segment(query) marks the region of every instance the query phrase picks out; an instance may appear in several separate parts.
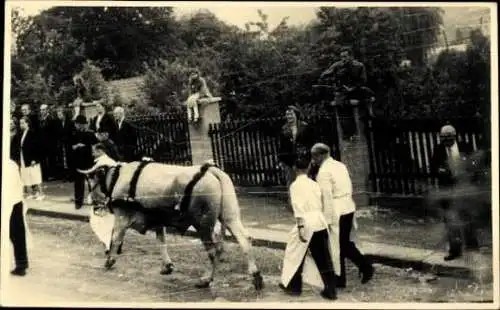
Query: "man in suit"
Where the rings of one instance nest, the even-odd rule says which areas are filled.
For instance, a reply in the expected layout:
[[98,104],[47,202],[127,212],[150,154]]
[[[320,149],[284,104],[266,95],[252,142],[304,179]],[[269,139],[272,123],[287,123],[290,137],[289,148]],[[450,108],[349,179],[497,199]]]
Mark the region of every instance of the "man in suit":
[[32,112],[30,104],[23,104],[21,107],[21,112],[22,116],[24,116],[28,117],[31,125],[31,128],[34,132],[38,134],[39,130],[39,124],[38,117]]
[[75,120],[75,124],[76,130],[71,140],[71,145],[75,169],[74,173],[74,190],[75,208],[79,209],[83,206],[85,187],[85,175],[76,171],[76,169],[86,170],[93,166],[92,146],[98,142],[94,133],[88,130],[88,124],[86,119],[83,115],[79,115]]
[[[332,232],[337,232],[338,240],[338,245],[340,248],[340,276],[337,282],[337,287],[346,287],[346,281],[345,259],[348,258],[357,266],[362,276],[361,283],[366,283],[373,277],[374,271],[373,267],[359,250],[351,239],[351,230],[356,228],[356,224],[354,216],[356,209],[355,203],[352,197],[352,183],[346,166],[342,163],[333,159],[330,155],[330,148],[326,145],[322,143],[317,143],[311,148],[312,164],[320,167],[316,179],[321,189],[323,204],[323,210],[326,219]],[[337,249],[337,244],[332,247]]]
[[54,123],[49,113],[49,109],[47,104],[43,104],[40,106],[39,127],[39,134],[40,144],[44,146],[40,149],[41,155],[41,165],[43,180],[46,181],[50,180],[54,178],[54,172],[56,156],[56,141],[53,137],[54,133]]
[[114,142],[109,137],[109,132],[105,131],[102,127],[96,133],[96,137],[99,142],[100,142],[101,146],[100,146],[107,156],[108,156],[112,159],[119,162],[124,160],[118,148]]
[[56,116],[54,120],[54,139],[57,145],[57,159],[56,174],[58,178],[61,178],[67,181],[72,181],[73,176],[73,172],[75,169],[73,164],[72,149],[70,144],[70,140],[75,130],[74,123],[68,113],[66,113],[65,108],[59,105],[56,110]]
[[117,126],[117,130],[114,141],[118,147],[119,150],[125,162],[130,162],[136,160],[135,151],[136,146],[137,142],[137,134],[135,128],[129,123],[127,121],[125,117],[125,112],[123,107],[115,107],[113,112],[115,120]]
[[110,115],[106,113],[106,110],[102,103],[97,103],[96,107],[97,111],[97,115],[91,119],[89,129],[95,132],[106,132],[109,134],[109,138],[114,139],[116,131],[116,123]]
[[[461,199],[452,199],[453,188],[458,184],[459,177],[463,174],[464,157],[472,153],[472,147],[464,143],[459,143],[456,138],[456,131],[454,127],[450,125],[444,125],[440,131],[440,138],[441,142],[435,147],[431,161],[431,173],[437,178],[440,191],[445,193],[439,201],[445,224],[449,246],[448,255],[443,259],[447,261],[455,259],[462,255],[462,245],[463,241],[468,249],[475,249],[479,248],[476,232],[473,226],[473,222],[469,219],[468,208],[473,206],[464,206]],[[462,240],[462,235],[466,240]]]

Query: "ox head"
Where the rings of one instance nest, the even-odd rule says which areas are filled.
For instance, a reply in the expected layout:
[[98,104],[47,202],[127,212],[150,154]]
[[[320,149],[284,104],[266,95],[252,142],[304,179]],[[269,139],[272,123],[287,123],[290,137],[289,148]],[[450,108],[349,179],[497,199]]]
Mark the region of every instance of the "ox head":
[[78,172],[85,175],[89,183],[90,188],[90,192],[94,205],[99,206],[103,206],[106,202],[107,195],[106,194],[109,186],[107,183],[108,175],[111,168],[118,166],[118,163],[109,157],[105,154],[101,154],[100,156],[96,158],[94,166],[86,170],[77,169]]

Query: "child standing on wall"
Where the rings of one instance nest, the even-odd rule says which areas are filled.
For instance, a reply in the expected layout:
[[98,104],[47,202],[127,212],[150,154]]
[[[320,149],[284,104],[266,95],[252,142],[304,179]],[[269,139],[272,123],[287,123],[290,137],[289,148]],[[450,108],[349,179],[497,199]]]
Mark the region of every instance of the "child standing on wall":
[[199,103],[199,99],[206,98],[211,98],[213,97],[207,86],[206,80],[202,77],[198,69],[193,69],[195,70],[190,71],[190,75],[188,84],[189,96],[186,102],[187,107],[188,119],[190,121],[196,122],[199,118],[199,111],[198,107]]

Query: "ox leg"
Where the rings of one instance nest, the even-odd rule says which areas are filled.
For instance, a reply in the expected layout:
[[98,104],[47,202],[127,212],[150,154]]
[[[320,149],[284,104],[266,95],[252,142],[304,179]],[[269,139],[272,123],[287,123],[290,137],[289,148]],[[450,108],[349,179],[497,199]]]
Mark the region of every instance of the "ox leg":
[[200,238],[208,254],[212,267],[211,269],[207,270],[196,285],[196,287],[200,288],[204,288],[209,287],[214,278],[216,268],[219,261],[219,255],[220,253],[217,249],[217,245],[219,241],[215,233],[213,225],[195,225],[196,230],[199,232]]
[[260,271],[256,265],[254,257],[252,251],[252,245],[249,237],[244,227],[240,220],[234,220],[226,224],[228,228],[237,241],[246,257],[247,257],[248,269],[249,274],[251,274],[253,278],[253,283],[256,290],[259,291],[264,287],[263,279],[261,275]]
[[112,235],[111,242],[110,250],[109,250],[105,264],[105,269],[110,269],[116,262],[116,257],[121,246],[123,242],[126,230],[130,224],[130,218],[124,214],[119,212],[115,212],[115,222]]
[[166,229],[163,227],[156,229],[156,233],[157,239],[161,242],[162,250],[162,268],[160,272],[160,274],[164,275],[168,275],[172,273],[174,267],[171,259],[168,253],[166,239]]
[[218,222],[220,228],[218,236],[218,241],[216,244],[216,249],[217,253],[216,254],[218,257],[220,262],[224,262],[225,260],[223,256],[225,249],[224,245],[226,238],[226,229],[225,224],[221,221]]

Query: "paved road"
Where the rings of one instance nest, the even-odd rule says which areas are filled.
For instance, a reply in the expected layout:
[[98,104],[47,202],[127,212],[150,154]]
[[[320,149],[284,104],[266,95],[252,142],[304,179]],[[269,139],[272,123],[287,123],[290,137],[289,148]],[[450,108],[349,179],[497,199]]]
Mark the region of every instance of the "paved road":
[[[312,288],[306,288],[302,296],[297,298],[286,296],[277,288],[283,251],[264,248],[256,248],[259,266],[263,272],[267,286],[262,296],[257,297],[245,272],[246,268],[242,255],[236,245],[227,244],[231,259],[223,264],[217,274],[215,284],[209,289],[194,289],[194,283],[208,265],[207,256],[198,240],[186,237],[168,236],[170,253],[176,265],[176,270],[172,275],[164,276],[159,275],[160,255],[158,244],[151,236],[143,236],[130,231],[126,236],[124,253],[120,256],[115,268],[109,272],[103,269],[104,258],[103,249],[91,231],[88,223],[36,216],[29,216],[29,223],[35,245],[30,253],[31,267],[29,275],[23,278],[10,278],[2,287],[3,305],[23,304],[38,305],[54,302],[58,304],[70,302],[91,303],[113,302],[130,303],[241,301],[285,302],[300,301],[323,302]],[[426,275],[409,273],[403,270],[384,266],[377,266],[377,273],[373,281],[366,285],[360,285],[355,268],[349,266],[348,288],[339,292],[339,302],[455,302],[492,300],[492,283],[479,283],[461,279],[441,278],[431,282],[425,282]]]

